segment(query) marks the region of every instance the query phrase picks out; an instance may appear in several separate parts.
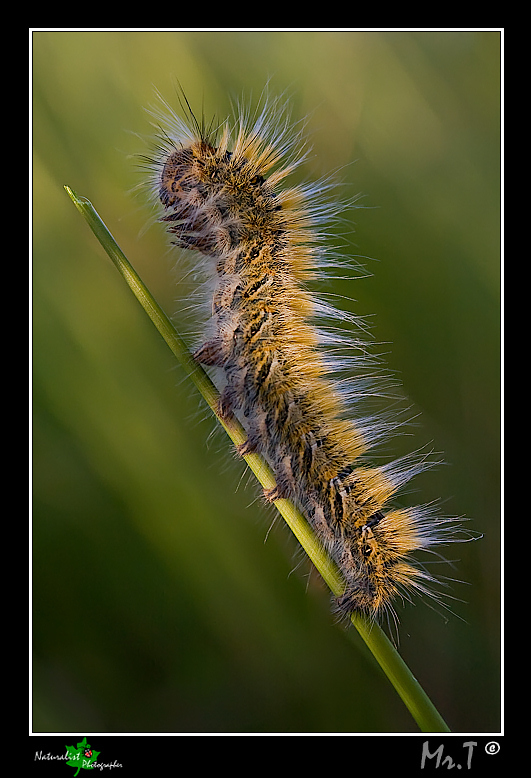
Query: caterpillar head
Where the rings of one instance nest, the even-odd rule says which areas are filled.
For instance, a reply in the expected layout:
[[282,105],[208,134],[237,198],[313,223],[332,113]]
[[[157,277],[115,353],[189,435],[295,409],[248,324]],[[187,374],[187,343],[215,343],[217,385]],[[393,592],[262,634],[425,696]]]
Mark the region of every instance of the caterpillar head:
[[370,520],[355,531],[349,543],[341,544],[341,554],[338,562],[346,578],[346,587],[344,592],[337,600],[338,611],[348,616],[355,611],[361,611],[374,618],[389,608],[396,597],[408,598],[413,591],[429,595],[428,583],[433,580],[430,575],[409,562],[411,553],[434,544],[437,540],[425,531],[425,525],[414,510],[395,510],[385,514],[379,512]]

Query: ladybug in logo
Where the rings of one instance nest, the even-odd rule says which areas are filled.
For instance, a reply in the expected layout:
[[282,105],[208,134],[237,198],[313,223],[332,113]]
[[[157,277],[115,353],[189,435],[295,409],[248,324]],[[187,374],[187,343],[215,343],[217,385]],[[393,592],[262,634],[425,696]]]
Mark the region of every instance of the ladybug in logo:
[[92,755],[92,749],[90,748],[86,748],[84,751],[84,756],[88,758],[90,758]]

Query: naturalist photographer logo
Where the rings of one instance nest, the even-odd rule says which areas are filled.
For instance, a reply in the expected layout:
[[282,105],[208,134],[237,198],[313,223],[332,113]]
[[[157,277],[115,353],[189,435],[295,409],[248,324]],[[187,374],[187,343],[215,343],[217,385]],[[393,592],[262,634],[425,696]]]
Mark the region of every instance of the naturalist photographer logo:
[[66,746],[66,753],[59,755],[54,755],[50,753],[35,752],[35,760],[42,760],[49,761],[54,760],[61,761],[65,761],[69,767],[75,768],[74,778],[78,776],[80,769],[88,769],[93,770],[98,768],[101,772],[105,769],[120,768],[123,766],[115,760],[108,763],[99,762],[98,758],[101,752],[94,750],[88,742],[85,736],[82,741],[75,746]]

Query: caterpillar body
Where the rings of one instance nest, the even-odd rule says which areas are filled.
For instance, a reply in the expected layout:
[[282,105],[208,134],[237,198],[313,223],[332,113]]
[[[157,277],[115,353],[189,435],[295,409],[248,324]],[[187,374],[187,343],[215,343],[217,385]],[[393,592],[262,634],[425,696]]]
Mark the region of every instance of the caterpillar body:
[[[176,246],[194,251],[193,261],[202,263],[206,278],[207,321],[202,340],[194,355],[201,364],[219,369],[223,383],[218,406],[221,416],[238,415],[248,436],[239,453],[258,451],[267,459],[275,472],[277,487],[266,495],[270,500],[287,496],[299,505],[342,573],[346,588],[336,604],[342,613],[361,611],[374,618],[386,610],[393,612],[392,602],[397,596],[409,599],[413,592],[432,595],[433,576],[412,557],[417,550],[428,550],[452,539],[453,525],[449,520],[435,518],[430,507],[394,508],[391,497],[426,465],[418,456],[375,467],[367,463],[366,454],[386,425],[350,417],[350,401],[366,394],[364,371],[348,387],[334,377],[333,348],[342,343],[342,337],[317,327],[318,316],[331,316],[331,308],[308,290],[308,283],[328,262],[321,226],[337,215],[341,206],[324,201],[330,182],[288,187],[284,181],[306,156],[303,131],[291,123],[287,107],[280,99],[264,98],[254,114],[240,107],[232,120],[216,126],[197,120],[187,102],[183,120],[164,102],[162,110],[153,110],[159,129],[157,145],[149,159],[150,187],[163,211],[161,216]],[[363,365],[363,355],[353,363]]]

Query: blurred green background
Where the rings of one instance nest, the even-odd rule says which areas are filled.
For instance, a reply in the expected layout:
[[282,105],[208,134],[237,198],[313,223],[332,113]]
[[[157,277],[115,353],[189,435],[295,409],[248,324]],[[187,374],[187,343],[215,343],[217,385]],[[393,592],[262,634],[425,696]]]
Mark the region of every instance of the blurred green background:
[[349,211],[339,231],[346,254],[366,256],[370,278],[337,282],[326,290],[356,299],[341,305],[372,317],[375,339],[379,342],[420,420],[409,437],[392,441],[394,455],[431,444],[449,464],[417,480],[413,503],[442,497],[444,514],[465,516],[484,539],[450,549],[454,577],[468,582],[452,587],[454,615],[446,619],[422,602],[400,607],[400,651],[454,732],[491,732],[499,729],[500,313],[500,34],[496,32],[314,32],[310,31],[70,32],[33,32],[33,378],[33,553],[34,731],[185,732],[415,732],[417,727],[353,629],[338,625],[330,612],[328,595],[284,526],[262,504],[253,483],[174,362],[171,354],[102,251],[62,187],[66,184],[91,200],[154,295],[167,311],[174,314],[181,281],[161,226],[144,229],[151,214],[131,192],[142,178],[132,155],[146,152],[139,135],[152,132],[144,108],[154,102],[154,87],[178,108],[175,82],[180,82],[195,110],[224,117],[234,96],[258,95],[269,78],[273,94],[288,89],[295,119],[307,117],[314,153],[297,178],[314,178],[338,169],[344,197],[362,193],[364,209]]

